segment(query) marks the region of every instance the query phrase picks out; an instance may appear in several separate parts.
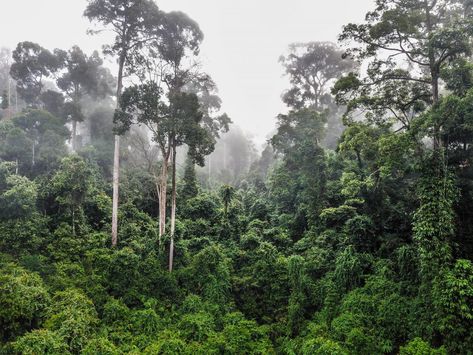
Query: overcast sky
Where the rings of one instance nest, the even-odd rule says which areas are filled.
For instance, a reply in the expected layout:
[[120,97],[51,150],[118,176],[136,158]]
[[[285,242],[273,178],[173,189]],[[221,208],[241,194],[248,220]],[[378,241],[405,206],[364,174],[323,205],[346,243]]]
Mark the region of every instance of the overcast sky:
[[[185,12],[200,24],[205,36],[201,49],[204,68],[214,79],[218,85],[224,109],[232,118],[235,123],[254,135],[257,142],[263,142],[267,134],[274,128],[276,115],[286,110],[279,97],[288,84],[278,59],[292,42],[322,41],[335,41],[345,23],[362,21],[366,12],[372,9],[375,0],[174,0],[157,0],[158,6],[165,11],[178,10]],[[100,48],[106,40],[103,36],[94,38],[85,34],[89,24],[82,16],[87,0],[15,0],[2,3],[2,18],[0,22],[0,45],[13,49],[18,42],[27,40],[35,42],[49,49],[58,48],[66,49],[76,44],[88,52]]]

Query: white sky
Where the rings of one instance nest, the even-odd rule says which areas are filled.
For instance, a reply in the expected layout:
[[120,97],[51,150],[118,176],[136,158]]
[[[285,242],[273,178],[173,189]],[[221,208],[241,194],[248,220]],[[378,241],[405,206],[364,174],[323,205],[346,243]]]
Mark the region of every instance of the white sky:
[[[267,134],[274,128],[276,115],[286,109],[280,98],[281,94],[288,86],[278,59],[292,42],[320,41],[335,41],[344,24],[362,21],[366,12],[372,9],[374,0],[171,0],[157,0],[158,7],[166,11],[181,10],[198,22],[205,36],[201,49],[204,68],[214,79],[218,85],[224,109],[236,123],[255,136],[256,142],[263,142]],[[76,44],[88,52],[100,48],[106,41],[105,37],[85,35],[90,23],[82,16],[87,0],[4,0],[2,6],[2,17],[0,21],[0,45],[14,49],[18,42],[27,40],[35,42],[49,49],[58,48],[66,49]]]

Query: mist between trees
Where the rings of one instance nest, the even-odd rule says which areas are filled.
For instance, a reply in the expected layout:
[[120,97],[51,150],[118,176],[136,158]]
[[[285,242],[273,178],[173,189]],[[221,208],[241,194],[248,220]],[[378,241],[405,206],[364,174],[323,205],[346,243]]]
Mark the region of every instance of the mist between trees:
[[[473,339],[473,125],[472,2],[468,0],[377,0],[362,23],[345,25],[337,43],[316,41],[290,44],[278,60],[289,84],[280,97],[288,110],[276,116],[277,126],[261,147],[223,111],[217,84],[202,68],[199,52],[204,36],[197,22],[182,12],[164,12],[151,0],[89,0],[83,15],[89,19],[91,37],[104,31],[113,32],[113,42],[89,54],[77,47],[50,50],[30,41],[20,42],[14,50],[0,50],[0,354],[473,354]],[[117,62],[113,71],[104,64],[106,57]]]

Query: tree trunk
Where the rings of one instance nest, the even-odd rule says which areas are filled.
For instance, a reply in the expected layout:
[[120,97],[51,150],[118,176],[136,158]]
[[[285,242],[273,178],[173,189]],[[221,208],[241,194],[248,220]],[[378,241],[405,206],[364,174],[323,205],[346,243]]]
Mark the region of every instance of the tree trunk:
[[172,153],[172,189],[171,212],[171,236],[170,240],[169,263],[169,272],[172,272],[173,268],[174,240],[175,229],[176,217],[176,145],[174,142]]
[[[424,2],[424,7],[426,19],[426,23],[427,37],[429,41],[429,46],[428,51],[430,71],[431,76],[432,98],[433,105],[434,107],[438,104],[439,100],[439,78],[440,74],[439,65],[435,57],[435,53],[432,47],[431,41],[433,36],[432,20],[430,3],[426,0]],[[433,148],[435,152],[441,148],[441,139],[440,134],[441,128],[438,123],[434,123],[434,127]]]
[[76,120],[72,120],[72,136],[71,143],[73,152],[76,152],[76,144],[77,126],[77,122]]
[[166,220],[166,215],[167,193],[167,189],[168,167],[168,160],[164,154],[161,170],[159,185],[158,197],[159,201],[159,244],[161,241],[161,236],[165,234]]
[[[115,247],[118,242],[118,226],[119,186],[119,167],[120,137],[115,134],[114,149],[113,179],[113,189],[112,212],[112,246]],[[119,65],[117,85],[116,104],[116,109],[119,110],[120,108],[120,101],[123,83],[123,71],[126,57],[126,53],[122,53],[119,59]]]
[[119,189],[119,153],[120,137],[115,134],[114,156],[113,175],[113,187],[112,210],[112,246],[116,248],[118,241],[118,211]]
[[170,145],[168,149],[162,148],[161,151],[163,157],[162,160],[162,165],[159,180],[158,188],[159,210],[159,239],[158,243],[161,244],[161,239],[162,235],[164,235],[166,227],[166,218],[167,196],[167,184],[168,176],[169,160],[171,152],[171,148],[172,142],[169,142]]

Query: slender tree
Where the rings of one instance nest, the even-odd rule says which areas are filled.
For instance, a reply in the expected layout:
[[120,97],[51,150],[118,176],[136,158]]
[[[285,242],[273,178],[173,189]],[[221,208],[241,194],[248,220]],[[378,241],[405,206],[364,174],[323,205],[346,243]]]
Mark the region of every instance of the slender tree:
[[[169,256],[169,272],[173,270],[174,240],[176,217],[177,190],[176,185],[176,170],[177,146],[186,143],[192,147],[191,151],[198,153],[197,145],[201,142],[197,140],[189,139],[191,130],[185,130],[190,128],[192,123],[196,124],[195,128],[198,128],[202,119],[202,115],[199,111],[199,105],[196,99],[195,95],[190,95],[182,94],[184,86],[191,81],[193,77],[196,77],[194,68],[185,68],[183,64],[184,58],[197,55],[199,51],[199,46],[203,38],[203,34],[200,29],[197,23],[181,12],[172,12],[166,15],[167,20],[165,26],[161,43],[158,46],[161,59],[170,69],[168,73],[163,76],[163,80],[167,87],[170,104],[170,112],[174,119],[174,125],[169,142],[171,150],[172,165],[171,204],[171,236]],[[181,115],[182,111],[182,107],[186,107],[191,116],[187,117]]]
[[[194,154],[193,159],[199,163],[203,164],[203,156],[210,153],[213,149],[214,143],[207,131],[202,129],[202,114],[199,110],[199,103],[195,94],[189,94],[186,86],[203,78],[207,80],[208,76],[200,73],[196,64],[186,66],[183,60],[187,57],[192,63],[192,58],[198,54],[203,35],[197,23],[181,12],[171,12],[164,15],[160,36],[154,39],[147,48],[136,55],[135,62],[141,70],[141,78],[155,83],[166,95],[169,103],[167,121],[161,121],[161,129],[165,134],[157,139],[162,155],[162,163],[158,189],[158,197],[160,201],[160,235],[165,233],[166,220],[167,186],[169,163],[171,164],[171,236],[169,266],[169,270],[172,271],[177,194],[176,171],[177,147],[183,144],[191,146],[191,150]],[[183,117],[183,112],[189,115]]]
[[[90,0],[84,14],[90,21],[100,23],[107,29],[112,31],[115,36],[114,42],[110,45],[103,48],[105,53],[111,55],[116,56],[118,61],[118,70],[116,100],[116,110],[120,110],[121,97],[123,86],[123,79],[126,72],[133,72],[133,66],[131,65],[131,59],[136,51],[144,46],[157,36],[156,32],[160,27],[162,14],[153,1],[149,0]],[[119,187],[119,169],[120,135],[115,135],[113,174],[112,242],[112,246],[116,246],[118,239],[118,209]]]

